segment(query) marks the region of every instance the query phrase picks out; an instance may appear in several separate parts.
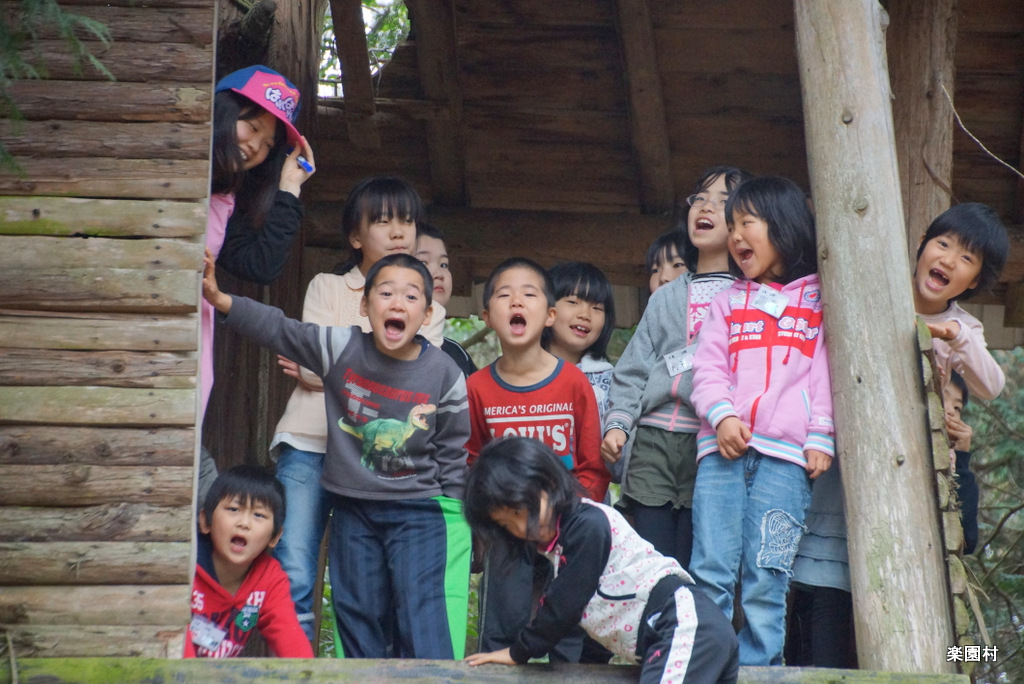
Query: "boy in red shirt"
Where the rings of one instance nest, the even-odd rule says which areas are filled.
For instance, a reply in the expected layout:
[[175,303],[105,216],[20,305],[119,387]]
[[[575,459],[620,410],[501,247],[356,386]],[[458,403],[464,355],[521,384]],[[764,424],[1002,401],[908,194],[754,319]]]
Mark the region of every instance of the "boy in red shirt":
[[274,655],[281,657],[313,658],[312,647],[299,624],[291,598],[287,576],[268,552],[280,539],[285,510],[283,488],[277,479],[263,468],[241,464],[219,475],[208,492],[199,520],[201,534],[198,539],[197,564],[192,593],[192,615],[185,646],[185,657],[223,658],[236,656],[242,651],[254,627],[258,627]]
[[[611,477],[600,456],[601,433],[596,400],[591,385],[581,370],[541,348],[541,333],[555,321],[553,286],[545,269],[529,259],[515,257],[502,262],[492,273],[484,287],[482,320],[497,333],[503,355],[492,364],[473,374],[467,382],[472,434],[466,446],[471,464],[486,442],[513,435],[533,438],[549,446],[595,501],[603,501]],[[487,555],[481,589],[480,652],[489,652],[508,647],[531,618],[534,570],[531,558],[525,553],[509,558]],[[577,662],[583,645],[581,632],[562,641],[551,654],[553,660]]]

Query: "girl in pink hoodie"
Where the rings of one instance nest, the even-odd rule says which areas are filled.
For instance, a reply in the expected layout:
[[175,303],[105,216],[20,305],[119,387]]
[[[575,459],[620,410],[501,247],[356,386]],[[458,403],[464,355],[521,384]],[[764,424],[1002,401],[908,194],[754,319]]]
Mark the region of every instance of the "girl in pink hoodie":
[[725,210],[730,229],[728,249],[745,276],[715,298],[705,321],[694,361],[692,402],[703,422],[698,437],[698,467],[693,510],[694,538],[691,571],[698,584],[730,618],[736,584],[739,580],[745,624],[739,634],[741,665],[781,665],[785,631],[785,603],[792,563],[803,529],[803,521],[810,498],[810,480],[829,469],[835,452],[830,375],[822,325],[822,296],[817,271],[815,225],[803,191],[786,178],[766,177],[747,181],[732,192]]

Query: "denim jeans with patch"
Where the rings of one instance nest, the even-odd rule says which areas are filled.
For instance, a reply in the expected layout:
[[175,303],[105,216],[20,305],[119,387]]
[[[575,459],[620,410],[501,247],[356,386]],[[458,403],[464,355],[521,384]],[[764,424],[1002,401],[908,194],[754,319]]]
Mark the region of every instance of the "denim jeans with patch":
[[313,600],[317,576],[319,552],[330,512],[329,496],[320,483],[325,454],[299,450],[283,442],[280,446],[275,476],[284,486],[286,497],[286,512],[281,539],[273,552],[289,579],[291,594],[299,621],[307,637],[314,642],[314,623]]
[[793,561],[804,529],[803,522],[810,499],[810,482],[805,469],[798,465],[764,455],[750,448],[744,455],[734,460],[725,459],[717,452],[702,458],[699,464],[695,489],[693,514],[694,544],[690,571],[700,588],[731,618],[737,580],[741,583],[741,606],[746,620],[738,636],[740,665],[781,665],[785,634],[786,597]]

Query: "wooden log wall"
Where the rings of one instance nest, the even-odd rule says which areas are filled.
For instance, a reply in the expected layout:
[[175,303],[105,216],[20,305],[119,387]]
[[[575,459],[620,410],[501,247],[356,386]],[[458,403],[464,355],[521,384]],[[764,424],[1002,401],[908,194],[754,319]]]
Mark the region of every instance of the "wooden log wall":
[[[68,48],[43,26],[37,53],[26,53],[46,79],[16,81],[8,91],[25,121],[0,120],[0,139],[21,169],[0,171],[0,632],[6,632],[16,656],[180,656],[189,615],[197,391],[199,274],[206,221],[215,8],[205,0],[69,1],[60,7],[106,24],[113,41],[107,46],[81,32],[86,47],[114,73],[113,82],[89,65],[77,70]],[[20,2],[0,2],[8,17],[19,12]]]

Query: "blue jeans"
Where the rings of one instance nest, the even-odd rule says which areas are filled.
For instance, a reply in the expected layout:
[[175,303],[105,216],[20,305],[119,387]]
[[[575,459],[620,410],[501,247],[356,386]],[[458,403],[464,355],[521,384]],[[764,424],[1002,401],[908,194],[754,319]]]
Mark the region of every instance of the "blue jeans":
[[717,452],[704,457],[699,464],[695,489],[693,514],[694,542],[690,571],[699,586],[730,619],[732,615],[736,582],[741,581],[741,605],[746,621],[738,635],[740,665],[781,665],[785,638],[786,598],[793,560],[804,530],[803,522],[810,499],[810,484],[805,469],[798,465],[763,455],[751,448],[746,454],[735,460],[727,460]]
[[314,589],[316,584],[320,546],[326,529],[330,508],[328,494],[320,485],[324,454],[299,450],[287,444],[280,444],[276,477],[284,486],[286,497],[286,511],[282,536],[273,553],[288,576],[293,600],[300,624],[309,639],[314,642]]

